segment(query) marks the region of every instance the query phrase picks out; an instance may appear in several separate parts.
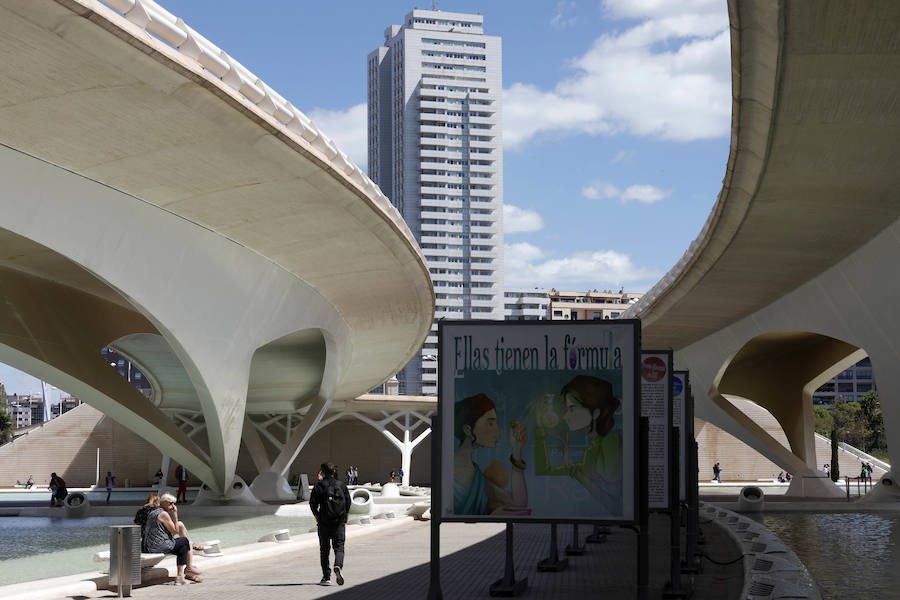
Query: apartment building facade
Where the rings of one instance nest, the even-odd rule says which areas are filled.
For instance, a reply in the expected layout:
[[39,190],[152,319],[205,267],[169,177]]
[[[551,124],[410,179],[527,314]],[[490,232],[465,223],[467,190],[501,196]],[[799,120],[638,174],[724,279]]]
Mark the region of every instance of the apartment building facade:
[[843,371],[836,376],[822,385],[814,392],[813,399],[814,404],[828,406],[832,405],[836,398],[840,397],[844,400],[849,402],[861,400],[864,395],[877,389],[870,358],[866,357],[854,365]]
[[561,291],[554,289],[549,290],[538,288],[531,289],[507,289],[504,294],[504,319],[509,320],[602,320],[618,318],[625,309],[640,298],[643,294],[608,290],[599,291],[595,289],[587,292]]
[[419,354],[398,374],[401,394],[437,394],[437,321],[441,319],[504,319],[502,202],[503,204],[501,106],[502,89],[501,38],[484,34],[482,16],[433,10],[414,10],[406,15],[403,25],[392,25],[384,31],[384,44],[368,55],[368,173],[397,208],[420,244],[428,264],[436,296],[435,323]]

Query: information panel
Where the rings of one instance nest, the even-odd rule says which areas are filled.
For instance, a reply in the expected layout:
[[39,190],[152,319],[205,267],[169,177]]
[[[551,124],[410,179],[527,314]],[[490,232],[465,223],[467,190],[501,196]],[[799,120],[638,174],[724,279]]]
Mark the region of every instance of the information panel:
[[441,429],[441,519],[448,521],[580,521],[619,523],[636,521],[638,496],[637,492],[639,320],[571,322],[439,321],[439,406]]
[[669,510],[669,438],[672,419],[671,393],[672,385],[672,351],[662,351],[644,350],[641,355],[641,416],[649,418],[648,463],[648,507],[652,510]]
[[673,426],[680,430],[679,458],[680,483],[679,496],[681,501],[687,501],[686,490],[686,485],[689,475],[687,460],[687,445],[691,443],[690,436],[693,430],[692,424],[688,416],[688,400],[689,380],[688,371],[673,371],[672,396]]

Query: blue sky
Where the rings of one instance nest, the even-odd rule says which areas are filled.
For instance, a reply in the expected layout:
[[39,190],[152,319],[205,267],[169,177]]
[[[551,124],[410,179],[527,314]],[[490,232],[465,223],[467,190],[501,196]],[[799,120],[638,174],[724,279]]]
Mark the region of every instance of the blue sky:
[[[438,1],[439,10],[483,13],[486,33],[503,37],[504,201],[506,205],[506,287],[542,287],[572,290],[624,288],[636,292],[645,291],[676,262],[700,230],[720,190],[728,152],[731,106],[730,53],[726,0],[460,0]],[[328,2],[283,0],[249,3],[244,0],[158,0],[160,4],[236,59],[309,116],[364,168],[365,164],[366,55],[383,42],[383,29],[400,22],[413,7],[430,8],[431,2],[420,0],[418,5],[395,0]],[[10,393],[40,390],[38,381],[3,367],[0,376]]]
[[[507,206],[506,285],[581,290],[625,287],[628,291],[645,291],[675,263],[700,230],[719,192],[727,158],[730,123],[730,51],[725,0],[564,0],[440,0],[439,10],[483,13],[486,33],[503,37],[504,123],[504,200]],[[365,166],[366,55],[382,43],[386,26],[400,22],[416,4],[392,0],[332,2],[267,1],[248,11],[246,2],[219,0],[161,0],[161,4],[241,62],[310,117],[361,165]],[[421,1],[418,8],[431,8],[429,1]]]

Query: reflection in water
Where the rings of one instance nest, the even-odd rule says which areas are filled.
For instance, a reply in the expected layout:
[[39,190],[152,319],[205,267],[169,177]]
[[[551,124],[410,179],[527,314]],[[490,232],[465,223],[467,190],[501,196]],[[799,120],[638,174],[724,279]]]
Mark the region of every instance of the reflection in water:
[[900,515],[892,512],[866,513],[832,513],[766,512],[745,515],[760,522],[792,549],[804,563],[821,588],[825,598],[837,600],[851,598],[900,598],[897,586],[900,564],[897,548],[897,538],[900,533]]

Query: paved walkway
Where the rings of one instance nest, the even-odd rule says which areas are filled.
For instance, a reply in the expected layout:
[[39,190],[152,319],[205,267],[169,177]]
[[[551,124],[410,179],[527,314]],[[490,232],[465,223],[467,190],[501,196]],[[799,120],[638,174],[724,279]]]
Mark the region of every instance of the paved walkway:
[[[317,584],[321,576],[317,549],[311,548],[286,553],[275,558],[248,562],[241,568],[208,569],[205,583],[177,586],[167,583],[135,588],[134,598],[237,600],[267,599],[279,596],[300,599],[326,597],[367,600],[426,597],[429,579],[429,522],[410,522],[368,536],[348,540],[344,586],[321,587]],[[614,528],[606,543],[587,545],[586,555],[569,557],[568,569],[554,573],[538,573],[535,564],[549,553],[549,525],[515,525],[517,577],[528,577],[527,598],[558,599],[595,597],[601,591],[607,598],[624,599],[635,598],[635,576],[636,535],[630,530]],[[504,526],[495,524],[443,524],[442,529],[442,588],[445,599],[489,598],[488,586],[503,574],[505,539]],[[740,562],[719,567],[704,559],[704,571],[694,583],[696,600],[726,600],[738,598],[743,584]],[[668,517],[654,514],[651,518],[651,598],[660,598],[667,577],[668,553]],[[739,556],[740,552],[728,536],[714,525],[704,524],[707,552],[719,562],[727,562]],[[572,526],[560,526],[559,545],[561,552],[571,539]],[[103,590],[91,595],[80,595],[77,600],[112,597],[111,592]],[[582,535],[589,533],[585,527],[580,527]]]

